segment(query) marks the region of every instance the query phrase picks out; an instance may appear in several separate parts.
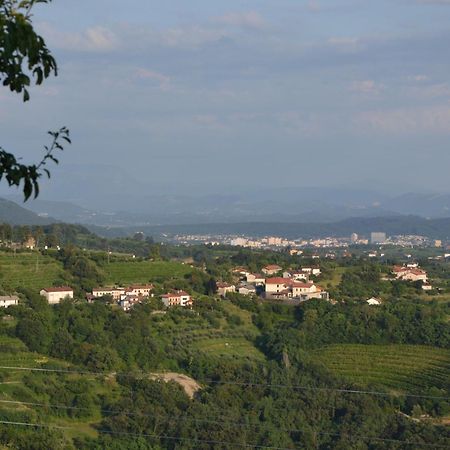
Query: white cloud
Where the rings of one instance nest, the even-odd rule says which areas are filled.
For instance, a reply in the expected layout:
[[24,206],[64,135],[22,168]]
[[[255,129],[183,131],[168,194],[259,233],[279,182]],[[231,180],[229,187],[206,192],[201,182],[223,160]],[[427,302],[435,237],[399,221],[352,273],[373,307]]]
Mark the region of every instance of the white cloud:
[[429,77],[426,75],[420,74],[416,74],[418,75],[411,75],[407,77],[408,81],[422,82],[425,81],[429,80]]
[[381,83],[377,83],[373,80],[363,80],[361,81],[356,81],[352,83],[351,87],[351,91],[364,94],[369,94],[376,95],[380,94],[382,90],[384,90],[385,86]]
[[216,18],[215,17],[214,22],[225,25],[244,28],[257,29],[261,29],[266,27],[266,22],[262,16],[258,12],[254,11],[250,11],[246,12],[232,12]]
[[170,88],[171,78],[159,72],[146,69],[140,68],[136,70],[135,75],[138,78],[142,80],[152,80],[158,83],[161,90],[167,90]]
[[384,132],[390,134],[406,134],[429,133],[450,133],[450,106],[430,106],[432,107],[413,108],[409,109],[403,108],[388,110],[366,111],[355,117],[354,124],[358,130],[364,129],[368,131]]
[[97,26],[89,28],[81,32],[68,32],[60,31],[48,24],[41,24],[40,27],[42,33],[48,41],[50,46],[62,49],[77,51],[100,52],[115,50],[119,44],[119,40],[115,33],[109,29],[101,26]]

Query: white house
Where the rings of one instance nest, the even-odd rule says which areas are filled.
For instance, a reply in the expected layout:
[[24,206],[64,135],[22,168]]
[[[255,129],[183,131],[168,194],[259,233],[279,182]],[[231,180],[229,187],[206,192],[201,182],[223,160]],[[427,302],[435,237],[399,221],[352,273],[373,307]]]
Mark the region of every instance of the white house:
[[233,293],[236,291],[236,287],[235,285],[224,282],[217,282],[216,285],[217,289],[217,293],[222,297],[226,297],[227,293]]
[[60,303],[62,299],[69,298],[73,298],[74,294],[73,289],[69,287],[53,287],[49,288],[45,288],[40,291],[40,295],[46,298],[49,304],[56,304]]
[[150,297],[152,289],[153,291],[154,286],[151,284],[146,284],[142,285],[132,285],[129,287],[125,289],[125,293],[129,295],[133,295],[145,297]]
[[418,281],[427,282],[428,277],[426,271],[419,268],[411,268],[399,266],[393,266],[393,273],[396,278],[400,280],[409,281]]
[[251,273],[247,275],[246,278],[247,283],[249,283],[257,285],[263,285],[265,282],[265,278],[264,276],[260,274]]
[[92,294],[92,296],[98,298],[107,296],[111,296],[116,301],[120,300],[121,296],[125,294],[125,288],[119,287],[117,288],[97,288],[93,289]]
[[283,268],[278,265],[274,264],[275,265],[268,265],[263,268],[262,271],[265,275],[273,275],[281,271],[282,269]]
[[13,306],[18,305],[19,301],[19,297],[15,296],[0,296],[0,307],[7,308],[10,306]]
[[256,288],[254,285],[250,284],[242,284],[237,287],[237,291],[239,294],[249,296],[256,295]]
[[380,299],[373,297],[369,299],[365,302],[371,306],[376,306],[381,305],[382,301]]
[[311,282],[298,282],[291,280],[293,279],[276,277],[266,279],[266,291],[265,289],[266,298],[290,298],[304,300],[309,300],[315,298],[328,300],[329,296],[328,292],[324,291],[321,287]]
[[166,307],[179,306],[185,307],[188,306],[192,306],[193,301],[190,295],[183,291],[179,290],[174,292],[165,294],[161,296],[163,302]]
[[142,296],[136,295],[126,295],[122,297],[122,298],[119,302],[119,304],[124,311],[129,311],[132,307],[140,302],[142,298]]

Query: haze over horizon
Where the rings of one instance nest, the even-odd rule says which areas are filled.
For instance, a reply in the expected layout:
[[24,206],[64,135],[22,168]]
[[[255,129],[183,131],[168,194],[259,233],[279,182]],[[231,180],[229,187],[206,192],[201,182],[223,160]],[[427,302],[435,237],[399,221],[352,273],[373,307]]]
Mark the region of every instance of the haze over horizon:
[[[449,28],[450,2],[441,0],[385,1],[348,0],[336,1],[250,0],[172,2],[132,0],[59,1],[47,8],[37,5],[33,12],[36,26],[46,39],[60,65],[60,76],[48,80],[44,87],[31,89],[32,101],[24,105],[21,98],[4,89],[0,93],[0,114],[3,148],[23,156],[26,161],[38,160],[47,130],[66,125],[71,129],[74,144],[64,152],[51,180],[43,182],[41,199],[72,199],[78,188],[80,197],[116,195],[120,190],[125,195],[168,195],[235,194],[274,189],[313,186],[328,188],[364,189],[382,192],[450,192],[447,170],[450,160],[447,146],[450,133]],[[0,196],[7,192],[3,185]]]

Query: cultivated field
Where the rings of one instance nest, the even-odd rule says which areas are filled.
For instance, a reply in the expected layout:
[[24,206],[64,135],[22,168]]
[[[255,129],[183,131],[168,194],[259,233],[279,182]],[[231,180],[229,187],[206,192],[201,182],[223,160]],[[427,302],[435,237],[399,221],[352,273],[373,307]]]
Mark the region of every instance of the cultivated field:
[[180,263],[159,261],[155,262],[147,261],[135,261],[130,262],[112,262],[102,268],[106,276],[106,284],[124,285],[132,283],[146,283],[154,281],[160,282],[174,278],[181,278],[192,272],[192,268],[188,265]]
[[44,287],[52,286],[56,282],[63,277],[64,271],[61,263],[50,257],[41,255],[36,252],[22,253],[18,253],[15,255],[12,253],[0,252],[0,286],[7,291],[13,291],[18,288],[23,287],[38,291]]
[[420,392],[422,388],[436,387],[446,389],[450,389],[450,350],[424,346],[402,345],[375,345],[342,344],[330,346],[314,351],[314,356],[334,373],[356,383],[373,385],[413,392]]

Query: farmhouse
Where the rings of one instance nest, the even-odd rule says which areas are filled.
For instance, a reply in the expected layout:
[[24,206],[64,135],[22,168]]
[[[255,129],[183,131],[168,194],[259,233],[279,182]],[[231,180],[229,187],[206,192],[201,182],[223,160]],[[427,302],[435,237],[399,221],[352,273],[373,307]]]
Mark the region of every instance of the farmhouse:
[[181,306],[183,307],[192,306],[193,301],[190,295],[183,291],[179,290],[174,292],[165,294],[161,296],[163,302],[166,307]]
[[237,291],[239,294],[249,296],[256,295],[256,287],[254,286],[255,285],[242,283],[243,284],[238,285],[237,290]]
[[152,284],[145,284],[143,285],[132,285],[124,290],[127,295],[133,295],[145,297],[149,297],[154,287]]
[[427,272],[419,268],[411,268],[400,266],[393,266],[393,273],[396,278],[400,280],[409,281],[418,281],[427,282]]
[[45,288],[40,291],[40,295],[46,298],[49,304],[59,304],[63,299],[68,298],[73,298],[74,294],[73,289],[69,287],[52,287],[50,288]]
[[111,296],[114,300],[118,301],[125,292],[125,288],[119,287],[117,288],[94,288],[92,292],[92,296],[98,298],[107,296]]
[[262,273],[266,275],[273,275],[281,271],[282,269],[283,268],[277,265],[267,265],[262,269]]
[[266,279],[266,284],[265,297],[269,299],[286,299],[293,298],[291,299],[309,300],[315,298],[328,300],[329,296],[328,292],[324,291],[321,287],[311,282],[300,282],[287,278],[276,277]]
[[142,296],[136,295],[125,295],[119,302],[120,307],[126,312],[130,310],[133,306],[141,302],[142,298]]
[[255,273],[251,273],[246,276],[246,279],[247,283],[258,285],[263,285],[265,282],[265,278],[263,275]]
[[15,296],[0,296],[0,307],[7,308],[10,306],[13,306],[18,305],[19,301],[19,297]]
[[218,296],[219,295],[222,297],[226,297],[227,293],[232,293],[236,291],[236,289],[235,285],[224,282],[217,282],[216,284]]

